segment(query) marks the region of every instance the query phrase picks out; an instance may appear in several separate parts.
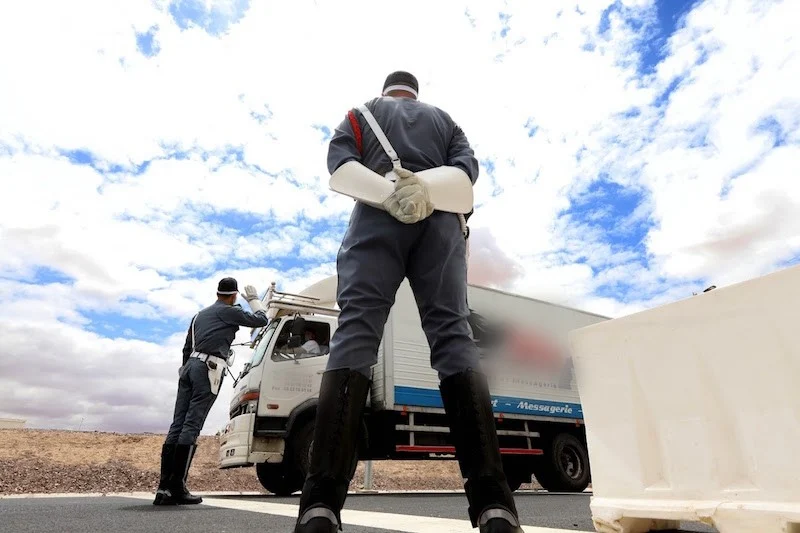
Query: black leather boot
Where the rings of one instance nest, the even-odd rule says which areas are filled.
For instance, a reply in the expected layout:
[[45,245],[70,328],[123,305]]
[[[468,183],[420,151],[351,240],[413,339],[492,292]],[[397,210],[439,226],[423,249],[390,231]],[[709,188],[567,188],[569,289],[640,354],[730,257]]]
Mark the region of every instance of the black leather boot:
[[340,512],[344,504],[352,477],[352,466],[356,457],[359,431],[371,381],[361,373],[346,369],[325,372],[322,379],[317,410],[309,471],[305,481],[299,505],[299,514],[294,533],[334,533],[342,529]]
[[170,490],[174,499],[176,504],[198,504],[202,502],[202,497],[191,495],[186,486],[186,481],[188,477],[188,473],[194,453],[197,445],[184,445],[178,444],[175,448],[175,453],[174,466],[170,480]]
[[471,370],[445,378],[440,384],[440,390],[447,416],[462,476],[466,479],[465,490],[469,505],[468,512],[472,525],[479,528],[480,533],[522,533],[514,500],[503,470],[488,384],[484,375]]
[[159,483],[153,504],[156,505],[175,505],[176,503],[170,490],[169,483],[172,470],[173,470],[174,460],[175,444],[162,444],[161,457],[161,467]]

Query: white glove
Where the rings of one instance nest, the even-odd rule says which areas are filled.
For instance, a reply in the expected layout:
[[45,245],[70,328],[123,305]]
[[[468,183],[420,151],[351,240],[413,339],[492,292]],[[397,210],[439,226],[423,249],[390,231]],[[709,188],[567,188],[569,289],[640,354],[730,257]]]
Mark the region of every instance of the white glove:
[[394,170],[399,178],[395,183],[395,190],[383,203],[384,209],[401,222],[408,224],[416,223],[430,216],[434,209],[423,183],[413,172],[403,168],[399,168]]
[[257,290],[254,286],[250,285],[246,285],[244,288],[245,292],[243,296],[248,303],[254,300],[259,300]]
[[244,288],[245,292],[242,294],[243,298],[247,301],[253,313],[265,310],[257,294],[257,290],[254,286],[250,285],[246,285]]

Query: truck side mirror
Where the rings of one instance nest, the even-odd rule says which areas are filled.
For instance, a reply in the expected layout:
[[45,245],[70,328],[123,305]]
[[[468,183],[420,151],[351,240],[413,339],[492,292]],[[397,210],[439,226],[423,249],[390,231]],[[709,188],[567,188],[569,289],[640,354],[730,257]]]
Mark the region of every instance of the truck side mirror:
[[288,343],[288,347],[291,348],[297,348],[303,345],[303,336],[294,334],[289,337]]

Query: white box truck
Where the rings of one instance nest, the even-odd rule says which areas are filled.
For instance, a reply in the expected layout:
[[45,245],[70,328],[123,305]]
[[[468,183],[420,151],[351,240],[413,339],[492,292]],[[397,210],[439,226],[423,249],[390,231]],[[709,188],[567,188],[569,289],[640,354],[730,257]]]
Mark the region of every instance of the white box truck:
[[[472,335],[480,349],[482,369],[488,374],[501,452],[512,491],[533,478],[548,491],[579,492],[591,482],[582,411],[567,348],[567,332],[608,319],[602,316],[471,284],[468,289]],[[335,303],[336,276],[331,276],[294,295],[278,291],[274,282],[262,300],[271,320],[267,326],[252,331],[253,356],[239,375],[230,407],[230,421],[220,436],[220,469],[255,466],[258,479],[269,492],[285,496],[301,489],[309,461],[318,392],[328,358],[330,339],[337,326],[338,309]],[[358,460],[455,460],[439,390],[437,373],[430,366],[430,352],[410,286],[406,279],[399,289],[384,330],[361,431]],[[301,353],[302,333],[312,330],[320,346],[319,354]]]

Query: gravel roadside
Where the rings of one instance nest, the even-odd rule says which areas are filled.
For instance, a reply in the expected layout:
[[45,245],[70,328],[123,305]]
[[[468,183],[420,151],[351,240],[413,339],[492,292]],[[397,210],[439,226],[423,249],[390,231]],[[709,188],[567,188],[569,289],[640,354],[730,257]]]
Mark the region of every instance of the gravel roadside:
[[[158,483],[160,463],[160,450],[164,436],[156,434],[131,434],[23,429],[19,430],[0,430],[0,495],[31,493],[62,493],[154,491]],[[457,464],[454,460],[444,461],[373,461],[373,490],[434,490],[463,489]],[[201,436],[188,480],[190,491],[251,491],[266,492],[257,480],[254,467],[220,470],[218,466],[218,439],[214,436]],[[364,466],[361,462],[350,488],[356,490],[363,487]],[[523,488],[538,488],[538,485],[524,485]]]

